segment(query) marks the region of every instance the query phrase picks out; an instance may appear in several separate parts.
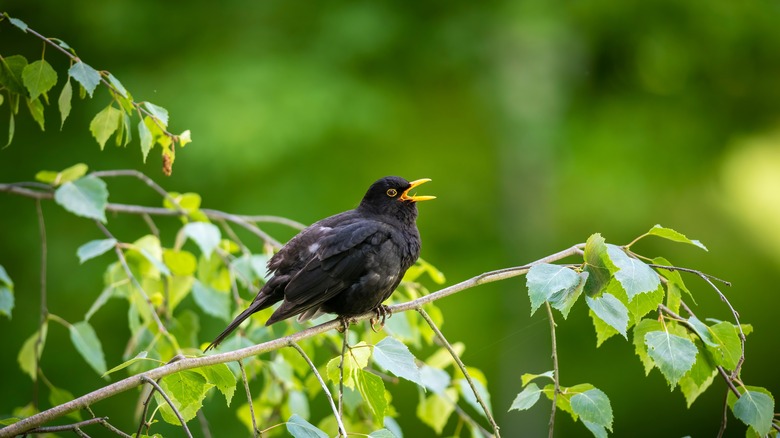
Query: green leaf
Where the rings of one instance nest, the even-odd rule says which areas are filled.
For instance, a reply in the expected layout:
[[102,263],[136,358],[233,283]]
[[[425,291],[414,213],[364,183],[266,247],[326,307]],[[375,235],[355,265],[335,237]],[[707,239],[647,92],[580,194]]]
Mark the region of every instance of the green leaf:
[[604,426],[587,421],[583,420],[582,422],[591,433],[597,438],[607,438],[608,436],[606,430]]
[[711,347],[718,347],[719,344],[714,340],[711,332],[710,331],[709,327],[694,316],[691,316],[687,321],[689,325],[705,344]]
[[542,393],[541,389],[534,383],[530,383],[518,394],[509,409],[510,410],[526,410],[534,406],[539,399]]
[[564,290],[576,288],[581,279],[575,271],[564,266],[549,264],[540,264],[532,266],[526,276],[528,291],[531,304],[531,314],[533,315],[540,306],[555,293]]
[[143,157],[143,161],[145,164],[148,154],[152,148],[153,144],[153,138],[152,134],[145,121],[146,120],[141,120],[138,125],[139,138]]
[[774,414],[774,399],[769,395],[763,392],[749,390],[743,393],[733,406],[733,412],[736,417],[754,429],[762,436],[767,435],[772,427],[772,422]]
[[157,270],[161,273],[167,276],[171,276],[171,272],[161,259],[162,255],[155,252],[154,254],[142,247],[136,248]]
[[287,431],[295,438],[328,438],[328,435],[324,432],[308,422],[301,417],[295,414],[293,414],[288,420],[286,425]]
[[122,114],[121,110],[113,107],[112,103],[96,115],[90,123],[90,130],[93,136],[97,141],[100,147],[102,151],[106,142],[117,130],[119,125],[118,124]]
[[579,275],[580,279],[578,284],[573,287],[559,291],[550,296],[548,300],[552,306],[560,311],[565,320],[567,319],[569,312],[581,295],[585,285],[589,276],[589,272],[581,272]]
[[93,369],[100,375],[106,374],[106,365],[101,343],[94,330],[89,323],[85,321],[81,321],[69,327],[71,341],[76,349]]
[[149,102],[144,102],[145,108],[156,118],[160,121],[162,125],[167,127],[169,119],[168,111],[164,108],[153,104]]
[[128,98],[128,93],[124,86],[123,85],[113,74],[109,73],[108,74],[108,80],[111,85],[117,90],[122,97],[127,98]]
[[[573,410],[571,404],[571,398],[575,395],[582,393],[595,388],[592,384],[585,383],[584,384],[580,384],[569,387],[561,387],[559,395],[557,398],[556,406],[563,411],[568,412],[572,417],[575,422],[580,418]],[[552,383],[545,386],[542,390],[546,397],[552,401],[554,393],[554,386]]]
[[105,182],[98,178],[93,176],[87,176],[74,181],[65,183],[55,191],[55,201],[67,210],[79,216],[99,220],[106,223],[105,210],[107,204],[108,194]]
[[13,282],[2,265],[0,265],[0,314],[5,314],[10,320],[15,303],[14,292],[13,293],[14,286]]
[[0,59],[0,85],[3,85],[15,94],[26,95],[27,91],[23,84],[22,76],[24,69],[28,64],[26,58],[20,55],[13,55]]
[[26,102],[31,115],[40,127],[42,131],[45,131],[44,108],[42,102],[38,99],[31,99],[27,98]]
[[[650,312],[658,309],[658,305],[662,303],[664,298],[665,292],[662,286],[659,285],[657,289],[651,292],[638,294],[630,301],[628,303],[627,307],[631,317],[629,323],[629,327],[633,325]],[[621,290],[622,295],[626,293]],[[620,283],[615,282],[619,287]]]
[[370,372],[364,370],[360,370],[355,374],[356,388],[359,392],[373,414],[375,418],[380,419],[384,417],[387,406],[387,400],[385,397],[385,387],[382,378]]
[[643,319],[637,323],[633,330],[633,342],[635,347],[635,351],[643,365],[647,376],[655,365],[647,351],[647,346],[645,342],[645,335],[650,332],[663,330],[664,326],[660,321],[653,319]]
[[208,259],[214,250],[219,244],[221,238],[221,234],[219,229],[216,225],[204,222],[192,222],[185,225],[183,229],[184,235],[191,239],[197,244],[205,258]]
[[[37,371],[38,360],[41,356],[46,342],[48,324],[44,323],[39,331],[34,332],[23,344],[18,354],[17,359],[21,370],[25,373],[30,376],[33,381],[37,381],[38,372]],[[40,338],[40,343],[38,342]]]
[[581,418],[584,423],[586,421],[606,428],[612,430],[613,413],[610,402],[606,394],[597,388],[593,388],[578,394],[573,395],[570,400],[572,411]]
[[625,337],[627,338],[626,334],[628,323],[628,310],[624,304],[613,295],[605,292],[600,297],[596,298],[585,297],[587,304],[597,317],[612,327]]
[[555,371],[551,370],[540,374],[536,374],[526,373],[521,376],[522,385],[525,386],[530,382],[535,379],[544,377],[545,378],[554,379],[554,372]]
[[67,182],[76,180],[84,176],[88,170],[88,165],[81,163],[79,163],[70,167],[58,172],[56,171],[40,171],[35,175],[35,179],[41,182],[53,185],[54,186],[58,186]]
[[701,341],[695,341],[698,351],[697,359],[694,365],[688,373],[680,380],[679,385],[687,403],[688,409],[696,399],[700,395],[711,385],[717,373],[716,367]]
[[69,69],[69,75],[82,85],[88,94],[92,97],[94,90],[100,82],[100,74],[92,67],[80,60]]
[[638,294],[650,292],[654,291],[661,286],[660,281],[656,272],[646,264],[636,258],[630,257],[620,247],[613,245],[607,245],[608,249],[608,254],[612,262],[619,270],[614,274],[615,278],[619,281],[626,293],[630,302]]
[[183,250],[179,251],[168,249],[163,249],[163,260],[166,266],[168,266],[173,275],[182,276],[186,276],[194,274],[197,268],[197,259],[192,253]]
[[742,354],[742,346],[736,326],[729,322],[724,321],[708,327],[713,340],[718,344],[718,348],[709,348],[712,352],[716,363],[729,370],[733,370],[737,365]]
[[190,130],[186,130],[180,134],[178,135],[179,143],[180,147],[183,147],[192,142],[191,136],[191,132]]
[[204,376],[207,382],[217,387],[217,389],[224,395],[228,408],[235,392],[237,381],[230,369],[226,364],[218,364],[195,369],[195,370]]
[[[681,273],[677,271],[660,268],[656,268],[658,272],[668,280],[672,284],[677,286],[678,288],[686,293],[695,305],[696,302],[692,294],[685,284],[680,274]],[[668,260],[662,257],[658,257],[653,260],[653,264],[657,265],[668,266],[674,266]]]
[[[349,348],[348,352],[344,357],[344,385],[355,390],[355,379],[352,377],[368,365],[368,362],[371,355],[371,347],[362,341],[357,344]],[[329,379],[335,383],[339,383],[339,365],[341,358],[340,356],[334,358],[327,363],[327,372]]]
[[605,322],[595,314],[591,308],[588,313],[593,323],[597,338],[597,347],[599,347],[607,340],[614,336],[620,334],[617,330]]
[[694,245],[706,251],[708,251],[706,247],[698,240],[692,240],[688,238],[684,235],[672,229],[663,227],[661,225],[657,224],[647,232],[648,235],[653,235],[677,242],[686,243]]
[[416,413],[418,418],[433,429],[436,433],[440,435],[450,416],[454,411],[458,393],[454,388],[449,388],[441,395],[435,393],[421,399],[417,406]]
[[101,255],[114,248],[117,243],[117,239],[111,238],[110,239],[94,240],[84,244],[78,248],[77,253],[80,263],[83,263],[88,260]]
[[230,321],[230,298],[228,294],[216,290],[204,284],[197,280],[194,281],[192,291],[193,297],[200,308],[206,313],[210,315],[226,321]]
[[[64,389],[56,387],[52,385],[50,386],[49,401],[52,406],[58,406],[74,399],[75,398],[72,393]],[[74,411],[66,414],[68,417],[72,418],[76,421],[82,421],[81,411]]]
[[442,394],[450,385],[451,379],[448,373],[441,369],[432,367],[425,364],[420,367],[421,378],[426,388],[436,393]]
[[40,59],[29,64],[23,69],[22,76],[22,80],[30,95],[30,99],[35,100],[42,94],[46,93],[57,83],[57,74],[47,61]]
[[590,296],[596,295],[604,289],[608,283],[615,268],[609,258],[604,238],[598,233],[590,236],[586,242],[584,252],[585,270],[589,275],[584,288],[585,293]]
[[406,379],[419,385],[424,386],[420,373],[420,370],[415,361],[416,359],[409,350],[403,343],[392,337],[388,336],[375,345],[373,351],[373,358],[376,363],[388,371],[397,376]]
[[672,389],[676,386],[681,377],[689,371],[695,362],[697,350],[693,342],[689,339],[678,336],[665,331],[652,331],[644,335],[645,342],[648,347],[648,353],[658,367],[661,372],[669,383]]
[[[209,384],[201,374],[193,371],[187,370],[163,378],[160,382],[160,386],[172,400],[186,423],[194,418],[201,407],[207,392],[213,385]],[[160,410],[162,417],[167,423],[180,426],[180,422],[166,401],[162,398],[158,392],[154,392],[157,403],[161,406]]]
[[10,22],[12,24],[26,33],[28,29],[28,28],[27,24],[21,20],[16,18],[8,17]]
[[71,109],[72,93],[73,95],[72,85],[70,82],[69,77],[65,84],[61,92],[58,99],[58,106],[61,116],[61,130],[64,125],[65,121],[68,117],[70,113]]

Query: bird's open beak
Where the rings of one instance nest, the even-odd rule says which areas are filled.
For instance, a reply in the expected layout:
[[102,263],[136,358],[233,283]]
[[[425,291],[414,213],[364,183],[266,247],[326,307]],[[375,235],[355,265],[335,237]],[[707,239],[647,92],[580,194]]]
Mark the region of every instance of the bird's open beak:
[[404,201],[410,201],[414,202],[430,200],[437,198],[434,196],[409,195],[409,192],[416,187],[424,183],[431,181],[428,177],[410,182],[410,187],[401,194],[399,200]]

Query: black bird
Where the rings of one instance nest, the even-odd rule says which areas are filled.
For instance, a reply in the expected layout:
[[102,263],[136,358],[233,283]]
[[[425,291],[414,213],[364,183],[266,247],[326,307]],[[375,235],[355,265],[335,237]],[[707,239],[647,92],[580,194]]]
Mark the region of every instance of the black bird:
[[207,347],[206,351],[216,346],[252,314],[282,301],[281,305],[266,322],[266,326],[297,315],[300,322],[325,313],[334,313],[342,317],[357,316],[373,310],[384,318],[389,309],[381,303],[392,294],[407,270],[419,258],[421,243],[415,221],[418,214],[416,202],[432,199],[436,197],[411,195],[409,191],[431,179],[421,179],[410,182],[400,177],[391,176],[380,179],[371,185],[357,208],[321,220],[304,229],[280,249],[268,262],[268,271],[272,276],[261,289],[248,308],[238,315],[216,339]]

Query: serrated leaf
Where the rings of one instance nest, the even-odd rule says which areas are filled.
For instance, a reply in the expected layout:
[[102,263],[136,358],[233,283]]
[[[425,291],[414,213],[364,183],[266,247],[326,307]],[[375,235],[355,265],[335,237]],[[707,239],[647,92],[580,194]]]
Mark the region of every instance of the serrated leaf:
[[[569,413],[574,421],[577,421],[580,417],[572,410],[571,399],[574,395],[582,393],[595,388],[592,384],[584,383],[583,384],[579,384],[569,387],[561,387],[557,400],[556,406],[563,411]],[[553,399],[554,391],[554,384],[551,383],[545,386],[542,390],[546,397],[551,400]]]
[[509,409],[510,410],[525,410],[529,409],[537,403],[543,391],[534,383],[530,383],[518,394]]
[[41,59],[28,64],[24,69],[22,73],[22,80],[29,93],[32,100],[37,99],[40,95],[49,91],[57,83],[57,73],[46,60]]
[[709,327],[712,340],[718,344],[717,348],[708,347],[712,352],[717,364],[729,370],[733,370],[737,365],[742,354],[742,347],[737,328],[730,322],[724,321]]
[[209,259],[211,254],[219,244],[221,237],[221,233],[219,229],[216,225],[204,222],[192,222],[185,225],[183,229],[184,235],[193,240],[197,245],[206,259]]
[[707,351],[700,340],[694,342],[698,350],[697,359],[692,368],[679,382],[680,389],[686,400],[688,409],[696,399],[700,395],[711,385],[717,373],[716,367]]
[[[658,309],[658,305],[662,303],[665,295],[664,287],[660,286],[654,291],[638,294],[630,301],[629,301],[627,306],[630,315],[629,328],[650,312]],[[619,285],[619,281],[615,283]]]
[[148,155],[153,145],[153,137],[151,132],[144,120],[141,120],[138,125],[139,138],[140,142],[143,159],[144,164]]
[[756,430],[762,436],[767,435],[772,427],[772,422],[774,414],[774,402],[773,398],[763,392],[749,390],[743,393],[733,406],[733,414],[739,419]]
[[604,426],[587,421],[583,420],[582,422],[591,433],[597,438],[607,438],[608,436],[606,430]]
[[101,255],[114,248],[117,242],[115,238],[109,238],[111,239],[95,240],[91,241],[84,244],[77,249],[77,253],[80,263],[83,263],[88,260]]
[[[201,407],[207,392],[213,385],[209,384],[201,374],[190,370],[178,372],[172,375],[164,377],[159,383],[161,387],[172,400],[186,423],[194,418]],[[180,426],[180,422],[167,403],[158,392],[154,392],[157,403],[161,406],[160,410],[162,417],[167,423]]]
[[607,245],[609,258],[618,269],[614,274],[615,278],[620,282],[628,297],[630,302],[636,295],[654,291],[661,286],[660,281],[656,272],[646,264],[639,260],[628,256],[620,247],[613,245]]
[[167,127],[169,119],[168,111],[164,108],[156,105],[149,102],[144,102],[145,108],[156,118],[160,121],[162,125]]
[[449,388],[442,395],[434,393],[421,399],[417,406],[416,413],[418,418],[433,429],[436,433],[440,435],[450,416],[454,412],[455,408],[454,403],[457,402],[457,391],[453,388]]
[[55,191],[55,201],[67,210],[79,216],[100,220],[102,222],[106,222],[105,209],[107,204],[108,194],[105,182],[98,178],[93,176],[87,176],[74,181],[65,183]]
[[42,102],[38,99],[31,99],[27,98],[26,102],[31,115],[38,124],[42,131],[45,131],[44,108]]
[[228,408],[235,392],[237,381],[230,369],[226,364],[217,364],[195,369],[195,370],[204,376],[207,382],[215,386],[224,395]]
[[697,350],[694,344],[691,340],[670,333],[666,331],[651,331],[644,335],[645,342],[648,348],[647,352],[669,383],[672,389],[676,386],[681,377],[687,373],[696,361]]
[[69,69],[69,75],[82,85],[91,98],[95,89],[100,82],[100,74],[92,67],[82,61],[79,61]]
[[360,370],[355,374],[356,388],[360,393],[375,418],[383,418],[387,407],[387,400],[385,397],[385,387],[382,378],[370,372],[364,370]]
[[[44,323],[39,331],[34,332],[23,344],[17,356],[17,361],[19,364],[22,371],[31,377],[32,381],[37,381],[38,372],[37,368],[38,360],[41,357],[46,341],[48,325]],[[40,343],[38,342],[40,338]]]
[[654,227],[649,230],[647,234],[652,235],[658,236],[672,241],[691,244],[696,246],[706,251],[708,251],[706,247],[698,240],[692,240],[688,238],[684,235],[672,229],[663,227],[657,223]]
[[714,340],[711,332],[710,331],[709,327],[694,316],[691,316],[687,321],[689,325],[705,344],[711,347],[717,347],[719,344]]
[[595,331],[597,337],[597,341],[596,346],[599,347],[607,340],[620,333],[617,330],[605,322],[594,313],[592,309],[589,309],[588,313],[593,323]]
[[586,297],[586,303],[598,318],[616,330],[622,335],[627,338],[626,334],[628,323],[628,310],[624,304],[613,295],[605,292],[600,297],[594,298]]
[[531,303],[531,315],[547,300],[557,292],[563,290],[576,288],[580,281],[579,275],[568,267],[550,264],[540,264],[532,266],[526,276],[526,282]]
[[581,295],[585,285],[589,276],[589,272],[580,272],[579,275],[580,279],[578,284],[573,287],[559,291],[553,294],[548,300],[552,306],[560,311],[565,320],[567,319],[569,312]]
[[128,94],[127,91],[123,85],[113,74],[109,73],[108,74],[108,80],[111,85],[117,90],[122,97],[127,98],[128,98]]
[[100,375],[106,374],[106,365],[101,343],[94,330],[89,323],[85,321],[81,321],[69,327],[71,341],[76,349],[93,369]]
[[28,64],[26,58],[20,55],[13,55],[0,59],[0,83],[14,93],[22,95],[26,95],[27,91],[23,83],[22,74],[24,69]]
[[416,359],[405,345],[393,337],[388,336],[375,345],[373,351],[373,358],[376,363],[388,371],[397,376],[406,379],[419,385],[424,386],[420,373],[420,370],[415,361]]
[[584,287],[584,291],[588,296],[592,296],[596,295],[604,289],[608,283],[613,271],[616,269],[610,260],[607,251],[607,247],[604,239],[599,233],[595,233],[588,238],[584,250],[585,271],[589,274],[588,278]]
[[597,388],[593,388],[578,394],[573,395],[570,400],[572,411],[579,416],[581,420],[596,424],[605,427],[610,430],[612,430],[613,413],[609,399],[605,393]]
[[286,426],[289,433],[295,438],[328,438],[327,434],[318,428],[308,422],[296,414],[293,414],[288,420]]
[[554,371],[550,370],[540,374],[536,374],[526,373],[521,376],[521,381],[523,386],[526,386],[530,382],[538,378],[545,378],[554,379]]
[[196,279],[193,284],[192,291],[193,297],[198,305],[204,312],[208,314],[226,321],[230,320],[230,298],[228,294],[216,290],[203,284]]
[[102,151],[106,142],[117,130],[119,125],[118,124],[122,114],[121,110],[114,108],[112,104],[110,104],[96,115],[90,123],[90,130],[93,136],[97,141],[100,147]]

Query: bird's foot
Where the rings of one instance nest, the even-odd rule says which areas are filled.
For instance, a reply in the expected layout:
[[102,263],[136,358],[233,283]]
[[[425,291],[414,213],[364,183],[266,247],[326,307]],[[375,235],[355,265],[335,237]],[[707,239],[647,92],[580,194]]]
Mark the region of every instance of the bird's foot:
[[[390,307],[381,303],[378,307],[373,310],[377,317],[372,317],[370,320],[372,330],[376,333],[384,327],[387,318],[392,316],[392,311]],[[379,330],[374,326],[379,322]],[[379,321],[381,317],[381,323]]]
[[341,324],[336,328],[339,333],[343,333],[347,331],[351,322],[351,321],[350,317],[346,316],[341,316],[338,318]]

